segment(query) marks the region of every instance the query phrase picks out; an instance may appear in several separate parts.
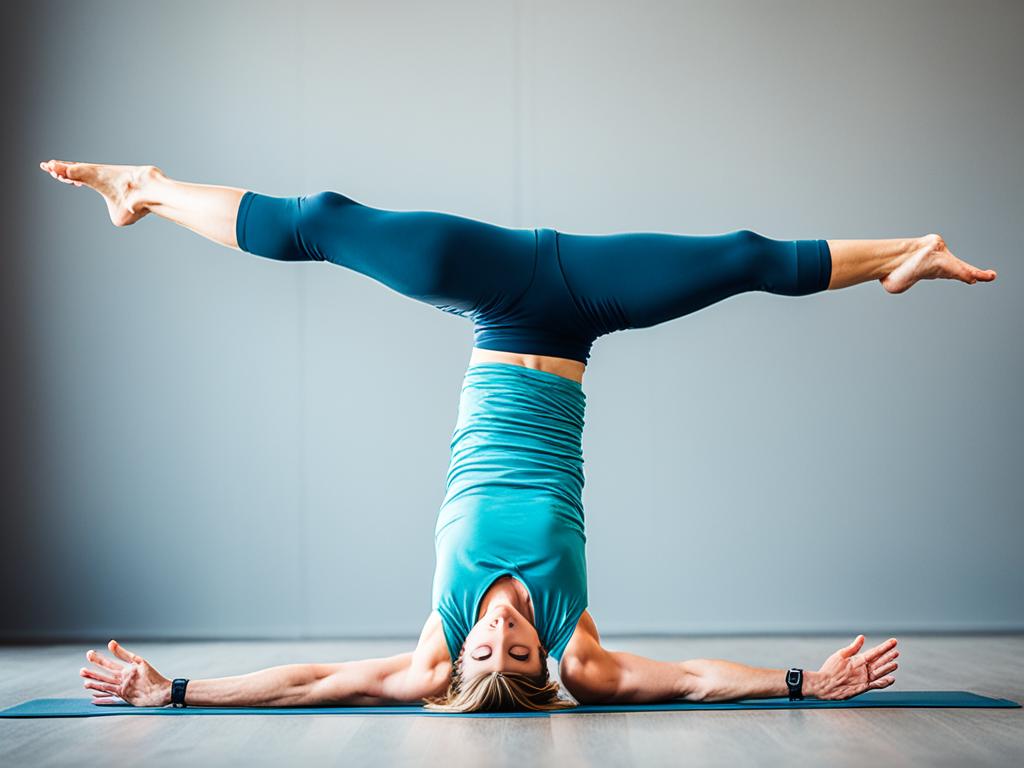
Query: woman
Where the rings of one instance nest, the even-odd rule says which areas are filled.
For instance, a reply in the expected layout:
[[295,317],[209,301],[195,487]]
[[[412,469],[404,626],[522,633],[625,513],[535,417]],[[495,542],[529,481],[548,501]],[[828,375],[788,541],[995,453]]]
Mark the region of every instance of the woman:
[[[677,698],[706,701],[793,695],[837,700],[893,684],[898,654],[895,637],[863,652],[864,635],[832,654],[818,670],[774,670],[706,658],[667,663],[603,648],[587,599],[581,439],[585,406],[582,378],[594,339],[616,330],[647,327],[676,318],[741,292],[757,290],[794,297],[878,279],[890,293],[901,293],[923,278],[956,278],[968,283],[995,280],[995,271],[975,268],[952,255],[939,235],[882,240],[774,240],[749,230],[706,236],[647,233],[576,235],[549,229],[512,229],[439,212],[381,210],[331,191],[296,197],[272,197],[247,190],[175,181],[154,166],[118,166],[50,160],[39,167],[64,183],[93,188],[104,197],[113,224],[124,227],[153,212],[226,246],[281,261],[321,260],[355,270],[405,295],[475,321],[475,343],[462,390],[445,496],[436,523],[433,605],[414,650],[393,656],[328,664],[291,664],[230,677],[179,682],[174,703],[195,706],[363,705],[422,701],[437,710],[548,709],[571,706],[548,675],[547,656],[558,660],[561,682],[579,703],[645,702]],[[112,639],[107,647],[119,662],[89,650],[91,666],[80,671],[97,704],[167,705],[172,702],[172,681]]]

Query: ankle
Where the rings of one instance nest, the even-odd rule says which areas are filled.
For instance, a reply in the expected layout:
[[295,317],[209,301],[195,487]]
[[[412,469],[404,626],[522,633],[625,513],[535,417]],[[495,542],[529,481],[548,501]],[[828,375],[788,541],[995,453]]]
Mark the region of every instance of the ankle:
[[933,250],[941,239],[938,235],[930,234],[917,237],[908,238],[897,241],[898,245],[891,257],[882,268],[879,279],[884,279],[910,259],[918,258],[922,253]]
[[139,171],[131,183],[136,189],[137,206],[141,206],[149,210],[151,206],[159,204],[162,191],[165,187],[168,180],[160,168],[154,165],[139,166]]

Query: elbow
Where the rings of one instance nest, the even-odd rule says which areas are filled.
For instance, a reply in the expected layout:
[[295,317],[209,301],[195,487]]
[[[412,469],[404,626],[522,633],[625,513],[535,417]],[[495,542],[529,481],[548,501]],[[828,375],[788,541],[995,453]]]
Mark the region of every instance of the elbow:
[[595,668],[570,661],[562,672],[561,677],[562,684],[571,696],[581,705],[611,703],[616,697],[617,686],[615,680],[606,678],[596,673]]
[[606,704],[614,701],[614,691],[606,688],[604,689],[588,686],[573,685],[573,686],[566,685],[567,690],[580,705],[591,705]]

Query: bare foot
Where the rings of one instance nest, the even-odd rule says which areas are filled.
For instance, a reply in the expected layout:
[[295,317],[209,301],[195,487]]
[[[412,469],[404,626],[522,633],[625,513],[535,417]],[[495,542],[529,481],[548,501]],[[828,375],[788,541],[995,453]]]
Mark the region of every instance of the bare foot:
[[997,275],[994,270],[982,270],[964,262],[949,251],[943,239],[937,234],[929,234],[921,239],[921,247],[885,277],[879,280],[889,293],[903,293],[920,279],[948,278],[959,279],[972,285],[979,280],[987,282],[995,280]]
[[55,160],[40,163],[40,168],[62,182],[92,188],[104,197],[112,223],[119,227],[131,225],[149,213],[141,195],[144,184],[161,171],[155,166],[140,166],[79,163]]

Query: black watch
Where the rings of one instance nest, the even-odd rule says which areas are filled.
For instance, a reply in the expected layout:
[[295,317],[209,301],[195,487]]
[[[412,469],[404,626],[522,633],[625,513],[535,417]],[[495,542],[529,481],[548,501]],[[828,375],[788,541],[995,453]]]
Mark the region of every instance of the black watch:
[[180,678],[172,680],[171,695],[171,706],[176,707],[185,707],[185,697],[186,687],[189,680]]
[[790,701],[803,699],[802,691],[803,677],[803,670],[799,668],[791,668],[787,671],[786,678],[786,682],[789,692],[789,697]]

